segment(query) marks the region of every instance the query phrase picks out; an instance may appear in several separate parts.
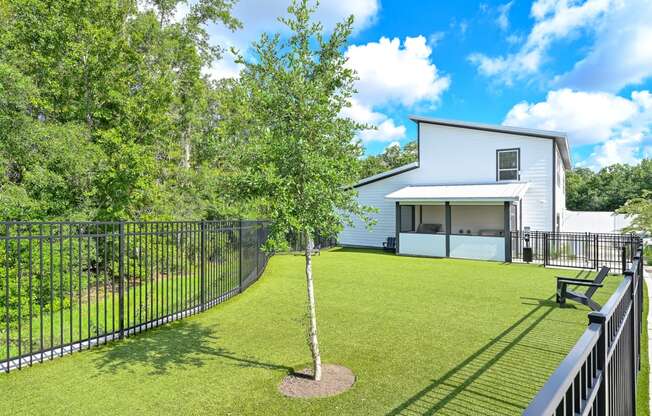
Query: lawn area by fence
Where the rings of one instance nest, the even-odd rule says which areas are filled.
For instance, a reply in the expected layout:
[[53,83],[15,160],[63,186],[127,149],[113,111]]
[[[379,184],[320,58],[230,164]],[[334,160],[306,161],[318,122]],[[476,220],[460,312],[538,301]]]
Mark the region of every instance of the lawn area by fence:
[[518,231],[512,231],[511,238],[512,259],[518,261],[526,261],[526,250],[531,250],[531,261],[549,266],[576,268],[597,269],[603,266],[609,266],[613,272],[625,273],[629,264],[633,261],[637,249],[641,243],[641,238],[634,234],[618,234],[533,231],[528,232]]
[[641,336],[643,332],[644,312],[643,245],[637,247],[633,260],[625,274],[624,280],[600,311],[589,313],[589,326],[571,351],[523,414],[529,416],[552,415],[636,415],[637,403],[637,377],[641,368]]
[[[370,250],[332,249],[314,258],[315,288],[322,354],[325,362],[341,364],[353,370],[357,378],[353,389],[339,396],[316,400],[294,400],[278,394],[277,385],[288,372],[309,365],[310,353],[305,340],[305,259],[298,255],[273,256],[260,280],[246,292],[203,313],[119,342],[0,376],[0,389],[10,400],[0,401],[0,414],[24,415],[31,414],[69,415],[111,412],[117,414],[277,414],[388,415],[434,414],[520,415],[585,331],[588,309],[579,304],[561,308],[554,302],[555,274],[592,278],[592,272],[548,269],[535,265],[498,263],[468,260],[411,258]],[[623,281],[622,276],[609,276],[595,296],[597,302],[605,303]]]
[[0,369],[6,371],[39,362],[149,329],[164,323],[200,312],[244,290],[261,275],[269,257],[261,248],[268,236],[268,223],[256,221],[197,221],[193,222],[0,222]]

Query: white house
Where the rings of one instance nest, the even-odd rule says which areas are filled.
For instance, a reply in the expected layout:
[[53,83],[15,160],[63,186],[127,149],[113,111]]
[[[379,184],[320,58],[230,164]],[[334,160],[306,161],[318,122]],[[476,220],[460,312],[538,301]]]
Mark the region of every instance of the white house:
[[417,123],[418,161],[362,180],[355,185],[360,204],[377,208],[378,212],[373,215],[378,222],[369,230],[359,221],[352,227],[347,227],[338,235],[341,246],[367,247],[382,247],[389,237],[395,237],[397,253],[405,255],[483,259],[501,261],[511,261],[510,232],[528,227],[532,230],[549,231],[560,230],[565,206],[565,171],[571,167],[568,144],[565,133],[411,116],[411,120]]

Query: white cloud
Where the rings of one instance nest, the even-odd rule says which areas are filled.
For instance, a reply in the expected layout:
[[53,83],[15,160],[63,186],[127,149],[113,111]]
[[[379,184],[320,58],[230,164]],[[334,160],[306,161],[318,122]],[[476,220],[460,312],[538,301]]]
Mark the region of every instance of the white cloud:
[[513,6],[514,0],[512,0],[505,4],[498,6],[498,12],[499,14],[496,20],[496,22],[501,29],[506,31],[509,27],[509,13],[512,6]]
[[584,164],[594,167],[600,167],[615,163],[634,163],[639,160],[652,130],[652,94],[648,91],[634,91],[629,99],[608,93],[580,92],[566,89],[549,92],[545,101],[532,104],[525,102],[515,105],[508,113],[503,123],[507,125],[567,132],[571,146],[595,145],[594,152]]
[[494,77],[508,85],[517,79],[536,74],[542,64],[547,58],[547,52],[553,42],[566,37],[581,29],[592,27],[598,19],[604,15],[613,4],[624,0],[587,0],[581,3],[571,0],[538,0],[533,3],[531,10],[531,15],[534,19],[535,23],[525,42],[518,52],[502,56],[490,57],[481,53],[474,53],[468,56],[469,61],[477,66],[479,72],[484,75]]
[[510,34],[510,35],[505,38],[505,39],[510,45],[514,45],[519,43],[523,40],[522,36],[520,36],[516,34]]
[[627,2],[614,6],[610,12],[596,28],[596,40],[591,50],[586,57],[578,62],[571,71],[557,78],[558,85],[587,90],[597,90],[617,92],[627,85],[639,84],[652,75],[652,2],[648,0],[631,0]]
[[428,46],[424,35],[415,37],[406,37],[402,45],[398,38],[390,39],[383,37],[377,42],[372,42],[362,45],[350,45],[345,53],[348,60],[347,65],[356,71],[359,78],[355,85],[358,91],[357,98],[362,104],[370,106],[391,103],[399,103],[406,106],[425,101],[437,105],[442,93],[450,86],[450,78],[440,74],[437,67],[430,60],[432,49]]
[[359,139],[366,143],[374,141],[379,142],[385,142],[398,141],[406,137],[406,128],[402,125],[396,125],[393,120],[383,113],[373,111],[370,107],[363,105],[354,98],[351,102],[351,107],[345,108],[342,112],[342,116],[350,118],[360,123],[366,124],[377,127],[374,129],[368,129],[359,133]]
[[397,38],[391,39],[383,37],[377,42],[370,42],[366,44],[349,46],[346,51],[347,65],[356,71],[359,78],[355,85],[357,93],[351,107],[343,113],[356,121],[377,126],[377,130],[368,130],[361,133],[360,138],[364,141],[385,141],[398,140],[405,137],[406,129],[403,125],[397,125],[388,117],[376,109],[388,106],[400,106],[409,107],[419,104],[434,108],[439,102],[443,93],[450,86],[450,78],[439,73],[438,68],[430,61],[432,50],[423,35],[415,37],[406,37],[403,43]]
[[[279,32],[284,33],[287,29],[285,25],[278,21],[278,17],[286,16],[291,0],[271,0],[259,1],[243,0],[236,3],[233,9],[233,15],[243,23],[243,28],[233,32],[220,25],[212,25],[209,29],[212,41],[222,46],[229,48],[233,47],[243,52],[264,32]],[[315,15],[315,19],[319,20],[327,31],[332,30],[336,24],[351,15],[355,17],[354,30],[358,31],[373,24],[380,9],[379,0],[349,0],[345,1],[333,0],[321,0]],[[223,59],[215,63],[210,73],[216,78],[234,74],[234,68],[240,69],[235,63],[232,56],[228,53]]]
[[504,121],[505,125],[529,127],[547,130],[566,131],[574,145],[600,142],[606,140],[613,135],[614,129],[625,121],[630,120],[638,110],[638,106],[633,102],[624,98],[605,93],[596,93],[576,92],[569,89],[563,89],[549,92],[545,101],[532,104],[526,102],[522,102],[514,106],[508,113]]
[[445,33],[441,31],[439,31],[431,34],[428,38],[428,45],[432,48],[436,47],[441,41],[444,37]]

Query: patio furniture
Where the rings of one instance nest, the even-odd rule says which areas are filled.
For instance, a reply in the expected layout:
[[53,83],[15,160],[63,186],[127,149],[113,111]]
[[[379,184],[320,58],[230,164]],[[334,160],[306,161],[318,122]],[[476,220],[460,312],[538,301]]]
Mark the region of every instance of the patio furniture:
[[[601,309],[601,305],[594,301],[592,297],[598,288],[603,286],[603,282],[610,270],[608,266],[603,266],[598,273],[593,281],[583,279],[579,279],[564,277],[557,277],[557,284],[556,301],[562,306],[567,298],[590,307],[593,311],[597,311]],[[584,294],[571,291],[568,291],[567,286],[569,285],[586,286],[588,288]]]
[[479,230],[478,235],[483,236],[490,236],[499,237],[504,235],[504,230],[496,229],[483,229]]
[[387,241],[385,242],[383,242],[383,249],[387,251],[395,251],[396,247],[396,238],[394,237],[387,237]]
[[417,233],[426,234],[436,234],[440,232],[442,228],[442,225],[440,224],[423,223],[419,225],[417,229]]

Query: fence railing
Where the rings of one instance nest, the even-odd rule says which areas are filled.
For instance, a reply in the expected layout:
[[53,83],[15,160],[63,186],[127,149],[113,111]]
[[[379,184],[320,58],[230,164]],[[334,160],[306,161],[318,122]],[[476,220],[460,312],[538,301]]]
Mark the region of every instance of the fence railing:
[[[300,252],[305,250],[307,242],[306,241],[305,235],[294,235],[290,234],[287,239],[288,241],[288,250],[296,252]],[[313,241],[315,249],[324,249],[334,247],[337,245],[337,237],[326,237],[316,236]]]
[[627,266],[633,259],[635,252],[641,241],[639,236],[632,234],[575,233],[571,232],[551,232],[533,231],[526,233],[514,230],[511,234],[512,260],[524,260],[524,249],[530,248],[532,255],[532,261],[552,266],[597,269],[605,264],[615,271],[625,271]]
[[622,283],[600,311],[590,313],[588,327],[575,346],[552,375],[525,411],[524,415],[532,416],[549,415],[634,415],[636,406],[636,383],[640,365],[643,301],[643,260],[642,247],[639,245]]
[[259,278],[270,256],[260,248],[268,238],[268,224],[260,221],[197,221],[184,222],[0,222],[0,370],[7,371],[107,342],[203,311],[243,291]]

